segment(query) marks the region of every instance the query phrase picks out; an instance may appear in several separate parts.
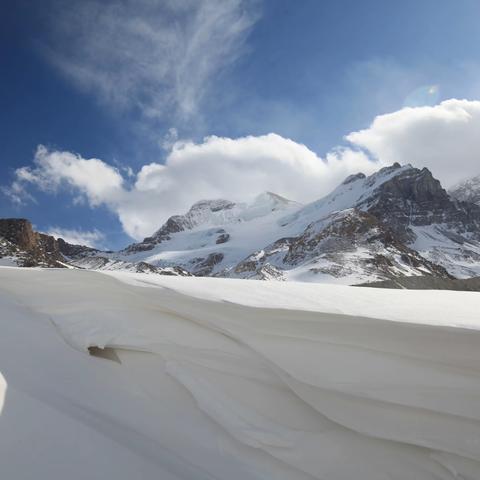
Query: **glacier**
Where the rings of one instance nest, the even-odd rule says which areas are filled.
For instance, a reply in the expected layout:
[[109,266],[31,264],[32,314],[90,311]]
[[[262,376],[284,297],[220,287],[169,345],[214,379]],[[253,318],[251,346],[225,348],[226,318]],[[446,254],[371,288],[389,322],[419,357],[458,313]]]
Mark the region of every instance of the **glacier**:
[[198,480],[205,479],[451,480],[479,480],[480,470],[480,294],[468,292],[386,290],[334,285],[268,282],[213,278],[173,277],[117,272],[0,267],[0,462],[3,478],[20,479],[116,479],[149,478]]

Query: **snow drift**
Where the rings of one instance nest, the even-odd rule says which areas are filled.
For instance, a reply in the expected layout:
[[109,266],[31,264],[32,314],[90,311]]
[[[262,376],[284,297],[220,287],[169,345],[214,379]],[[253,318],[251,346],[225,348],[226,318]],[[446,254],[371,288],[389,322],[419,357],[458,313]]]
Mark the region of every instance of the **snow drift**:
[[[32,270],[0,267],[0,407],[0,462],[5,479],[105,478],[220,479],[437,480],[480,479],[480,297],[477,293],[370,289],[327,285],[265,283],[253,281],[171,277],[64,270]],[[111,360],[87,355],[89,347],[109,348]]]

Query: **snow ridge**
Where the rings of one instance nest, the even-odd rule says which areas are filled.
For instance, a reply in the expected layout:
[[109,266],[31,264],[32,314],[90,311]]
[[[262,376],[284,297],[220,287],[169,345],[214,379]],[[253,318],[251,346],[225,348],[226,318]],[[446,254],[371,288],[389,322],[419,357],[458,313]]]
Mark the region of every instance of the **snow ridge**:
[[[153,276],[118,272],[107,275],[76,270],[32,271],[4,268],[0,270],[0,307],[9,314],[1,317],[0,356],[2,366],[0,392],[4,398],[0,436],[2,473],[11,478],[64,478],[65,465],[72,480],[85,478],[84,458],[89,458],[89,477],[95,479],[164,478],[170,480],[226,478],[230,480],[291,479],[374,480],[477,480],[480,475],[480,414],[478,293],[401,291],[269,282]],[[87,356],[87,347],[113,348],[118,362]],[[42,455],[30,455],[36,447]]]

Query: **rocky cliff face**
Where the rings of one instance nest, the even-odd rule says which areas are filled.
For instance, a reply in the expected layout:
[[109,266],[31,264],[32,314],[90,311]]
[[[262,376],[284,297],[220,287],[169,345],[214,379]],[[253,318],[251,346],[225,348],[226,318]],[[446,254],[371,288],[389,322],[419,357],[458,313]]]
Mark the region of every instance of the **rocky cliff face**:
[[59,252],[67,258],[83,258],[87,256],[95,255],[100,253],[100,251],[94,248],[89,247],[82,245],[72,244],[68,243],[64,240],[61,237],[56,240]]
[[397,239],[393,231],[372,214],[356,209],[351,209],[334,213],[308,225],[300,236],[280,239],[264,249],[257,251],[241,262],[232,270],[224,272],[226,276],[241,278],[266,278],[287,279],[293,274],[295,279],[301,280],[329,278],[333,281],[337,279],[352,279],[352,283],[366,279],[389,279],[404,275],[430,275],[442,278],[451,278],[446,269],[429,261]]
[[30,222],[25,219],[0,219],[0,260],[5,264],[25,267],[64,268],[74,268],[104,270],[120,270],[138,273],[147,273],[167,275],[190,275],[190,273],[179,268],[159,268],[144,262],[129,262],[112,260],[109,256],[113,252],[101,252],[96,249],[80,245],[69,244],[60,238],[56,239],[52,236],[34,231]]
[[[421,169],[412,168],[400,172],[381,184],[373,196],[359,205],[393,229],[398,237],[403,240],[414,240],[412,227],[420,226],[441,225],[446,225],[461,232],[480,232],[480,207],[471,203],[455,201],[446,191],[428,169]],[[400,165],[396,164],[389,169],[401,169]]]
[[65,267],[64,263],[65,259],[61,253],[57,242],[53,237],[34,231],[30,222],[25,219],[11,219],[0,219],[0,236],[11,245],[10,256],[16,259],[15,262],[21,266],[29,267],[33,266],[54,267]]

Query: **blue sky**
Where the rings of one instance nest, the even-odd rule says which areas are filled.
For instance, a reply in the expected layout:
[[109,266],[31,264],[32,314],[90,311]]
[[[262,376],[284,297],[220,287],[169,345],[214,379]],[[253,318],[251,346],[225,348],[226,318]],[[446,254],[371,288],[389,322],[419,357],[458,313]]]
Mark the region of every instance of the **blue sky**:
[[[233,195],[237,201],[244,191],[246,201],[264,187],[259,178],[272,176],[267,166],[277,161],[291,163],[303,144],[324,163],[329,152],[349,145],[343,136],[369,127],[375,117],[410,106],[421,108],[453,98],[475,101],[480,97],[479,2],[474,0],[417,1],[353,0],[232,0],[107,2],[103,1],[3,1],[0,34],[1,83],[0,96],[0,152],[3,190],[0,203],[0,216],[29,217],[41,231],[72,230],[97,233],[96,243],[116,249],[158,227],[168,214],[183,212],[194,195]],[[72,174],[53,170],[51,152],[74,152],[81,159],[97,159],[120,174],[123,188],[97,186],[95,191]],[[239,192],[227,187],[232,171],[221,173],[231,158],[249,154],[254,182],[246,178]],[[250,135],[263,140],[239,143],[204,144],[204,137],[213,135],[236,140]],[[176,167],[155,180],[144,178],[167,160],[170,155]],[[337,176],[319,173],[326,182],[319,183],[318,196],[334,186]],[[183,180],[189,185],[209,184],[206,188],[176,197]],[[369,159],[377,153],[370,140],[358,143],[354,151],[366,148]],[[287,138],[297,145],[286,160],[276,151],[288,151]],[[49,153],[33,162],[38,145],[44,145]],[[181,155],[189,155],[190,168],[180,169]],[[141,218],[139,211],[151,202],[149,217]],[[88,170],[94,177],[108,173],[106,169]],[[296,194],[296,190],[283,187],[282,194]],[[15,170],[23,167],[27,173],[19,177]],[[338,176],[357,166],[339,169]],[[20,194],[12,195],[14,181]],[[170,191],[163,186],[178,181]],[[180,152],[171,153],[175,141]],[[140,170],[144,184],[138,187]],[[273,132],[280,138],[264,137]],[[243,170],[233,161],[232,169]],[[281,189],[283,180],[273,184]]]

